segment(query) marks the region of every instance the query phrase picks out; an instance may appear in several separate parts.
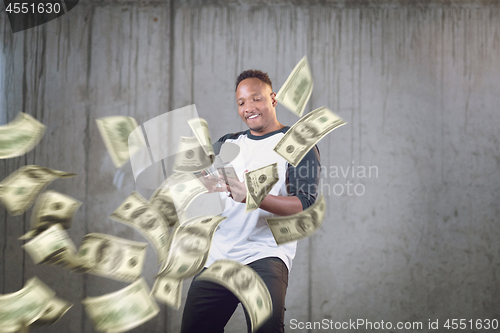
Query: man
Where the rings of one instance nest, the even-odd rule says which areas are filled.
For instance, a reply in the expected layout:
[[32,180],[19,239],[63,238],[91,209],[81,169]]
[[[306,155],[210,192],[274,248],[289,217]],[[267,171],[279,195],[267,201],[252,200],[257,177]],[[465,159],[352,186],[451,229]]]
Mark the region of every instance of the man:
[[[214,235],[206,268],[215,261],[221,259],[235,260],[252,268],[264,281],[270,293],[273,304],[273,313],[270,319],[259,328],[258,333],[284,332],[284,305],[289,272],[296,249],[296,241],[278,246],[267,223],[265,218],[277,215],[283,216],[296,214],[307,208],[316,200],[317,193],[308,193],[308,189],[317,189],[319,180],[319,152],[315,146],[296,168],[290,165],[279,155],[272,150],[289,128],[279,123],[276,117],[277,100],[270,80],[266,73],[254,70],[247,70],[239,75],[236,82],[236,100],[240,117],[249,129],[243,132],[228,134],[219,139],[214,146],[214,152],[218,155],[222,144],[227,143],[237,144],[240,148],[240,153],[231,163],[239,179],[244,179],[244,172],[277,163],[279,180],[264,199],[257,210],[245,213],[246,188],[244,183],[228,176],[228,186],[222,179],[219,183],[223,187],[217,187],[218,180],[205,175],[208,191],[218,192],[225,205],[222,215],[227,217],[220,225]],[[195,277],[189,290],[183,315],[181,333],[200,332],[223,332],[226,324],[235,310],[239,301],[229,290],[211,281],[199,280]]]

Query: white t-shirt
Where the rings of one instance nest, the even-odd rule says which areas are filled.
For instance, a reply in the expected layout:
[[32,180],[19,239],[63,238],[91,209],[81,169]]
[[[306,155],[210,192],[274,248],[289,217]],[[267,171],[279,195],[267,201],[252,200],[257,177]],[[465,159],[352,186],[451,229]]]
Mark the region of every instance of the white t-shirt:
[[[296,250],[297,242],[295,241],[278,246],[265,218],[275,216],[275,215],[260,208],[245,214],[245,203],[237,203],[224,192],[220,192],[220,197],[224,205],[224,212],[220,215],[228,217],[220,223],[214,235],[208,259],[205,266],[209,266],[215,261],[221,259],[228,259],[237,261],[243,264],[248,264],[259,259],[270,257],[278,257],[291,269],[292,263]],[[221,138],[218,143],[228,142],[239,145],[240,151],[238,155],[231,163],[241,182],[244,178],[243,174],[247,170],[254,170],[274,163],[278,165],[279,180],[269,193],[273,195],[290,195],[287,191],[287,169],[291,167],[286,160],[272,149],[288,130],[288,126],[280,130],[261,136],[253,136],[249,130],[242,132],[227,135]],[[316,165],[319,169],[319,153]],[[306,207],[302,198],[304,208]],[[314,153],[309,156],[316,156]],[[315,195],[311,202],[315,200]]]

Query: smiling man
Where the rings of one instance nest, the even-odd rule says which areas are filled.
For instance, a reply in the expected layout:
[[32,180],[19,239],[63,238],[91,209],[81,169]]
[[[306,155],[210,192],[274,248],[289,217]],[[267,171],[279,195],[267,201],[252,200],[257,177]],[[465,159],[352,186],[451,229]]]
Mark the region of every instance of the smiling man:
[[[228,259],[237,261],[250,267],[263,279],[270,293],[273,304],[273,313],[270,319],[257,330],[258,333],[278,333],[284,331],[285,296],[288,283],[288,276],[296,250],[296,241],[278,246],[267,223],[265,218],[279,215],[284,216],[296,214],[309,207],[316,201],[320,166],[318,148],[311,149],[298,166],[294,167],[272,150],[289,128],[278,121],[276,115],[277,100],[272,88],[272,84],[267,74],[257,70],[249,70],[241,73],[236,80],[236,101],[240,117],[249,129],[242,132],[228,134],[219,139],[214,145],[214,150],[217,155],[225,142],[236,144],[240,147],[240,154],[231,163],[239,179],[244,179],[244,172],[277,163],[278,167],[279,180],[262,202],[257,210],[245,213],[246,188],[244,182],[228,177],[228,185],[220,180],[206,176],[204,180],[210,192],[220,192],[220,198],[225,202],[223,215],[227,217],[214,234],[206,268],[218,259]],[[237,307],[239,301],[231,292],[222,286],[206,280],[198,280],[195,276],[189,290],[182,320],[181,333],[216,332],[224,332],[224,328]]]

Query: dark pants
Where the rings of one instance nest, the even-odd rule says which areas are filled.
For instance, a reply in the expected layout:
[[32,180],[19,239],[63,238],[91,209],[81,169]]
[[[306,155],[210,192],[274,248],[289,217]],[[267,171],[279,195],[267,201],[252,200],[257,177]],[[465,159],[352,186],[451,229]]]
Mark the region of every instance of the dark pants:
[[[227,323],[234,312],[239,302],[238,298],[230,291],[224,287],[216,283],[204,280],[199,280],[196,276],[193,280],[189,289],[182,319],[181,333],[217,333],[224,332],[224,328]],[[288,284],[288,271],[287,267],[281,259],[274,257],[264,258],[248,264],[262,279],[265,283],[271,295],[273,306],[273,314],[255,333],[280,333],[284,332],[284,309],[286,291]],[[250,329],[249,317],[245,310],[247,320],[248,330]]]

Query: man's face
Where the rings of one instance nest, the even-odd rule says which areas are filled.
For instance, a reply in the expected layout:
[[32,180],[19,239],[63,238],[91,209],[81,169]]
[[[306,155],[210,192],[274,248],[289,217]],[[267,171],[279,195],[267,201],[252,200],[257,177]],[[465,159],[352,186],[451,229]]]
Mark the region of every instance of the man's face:
[[240,82],[236,91],[236,99],[238,107],[238,112],[241,118],[249,128],[254,135],[263,135],[272,131],[272,129],[277,123],[275,108],[277,102],[275,93],[273,93],[271,87],[257,78],[249,78]]

